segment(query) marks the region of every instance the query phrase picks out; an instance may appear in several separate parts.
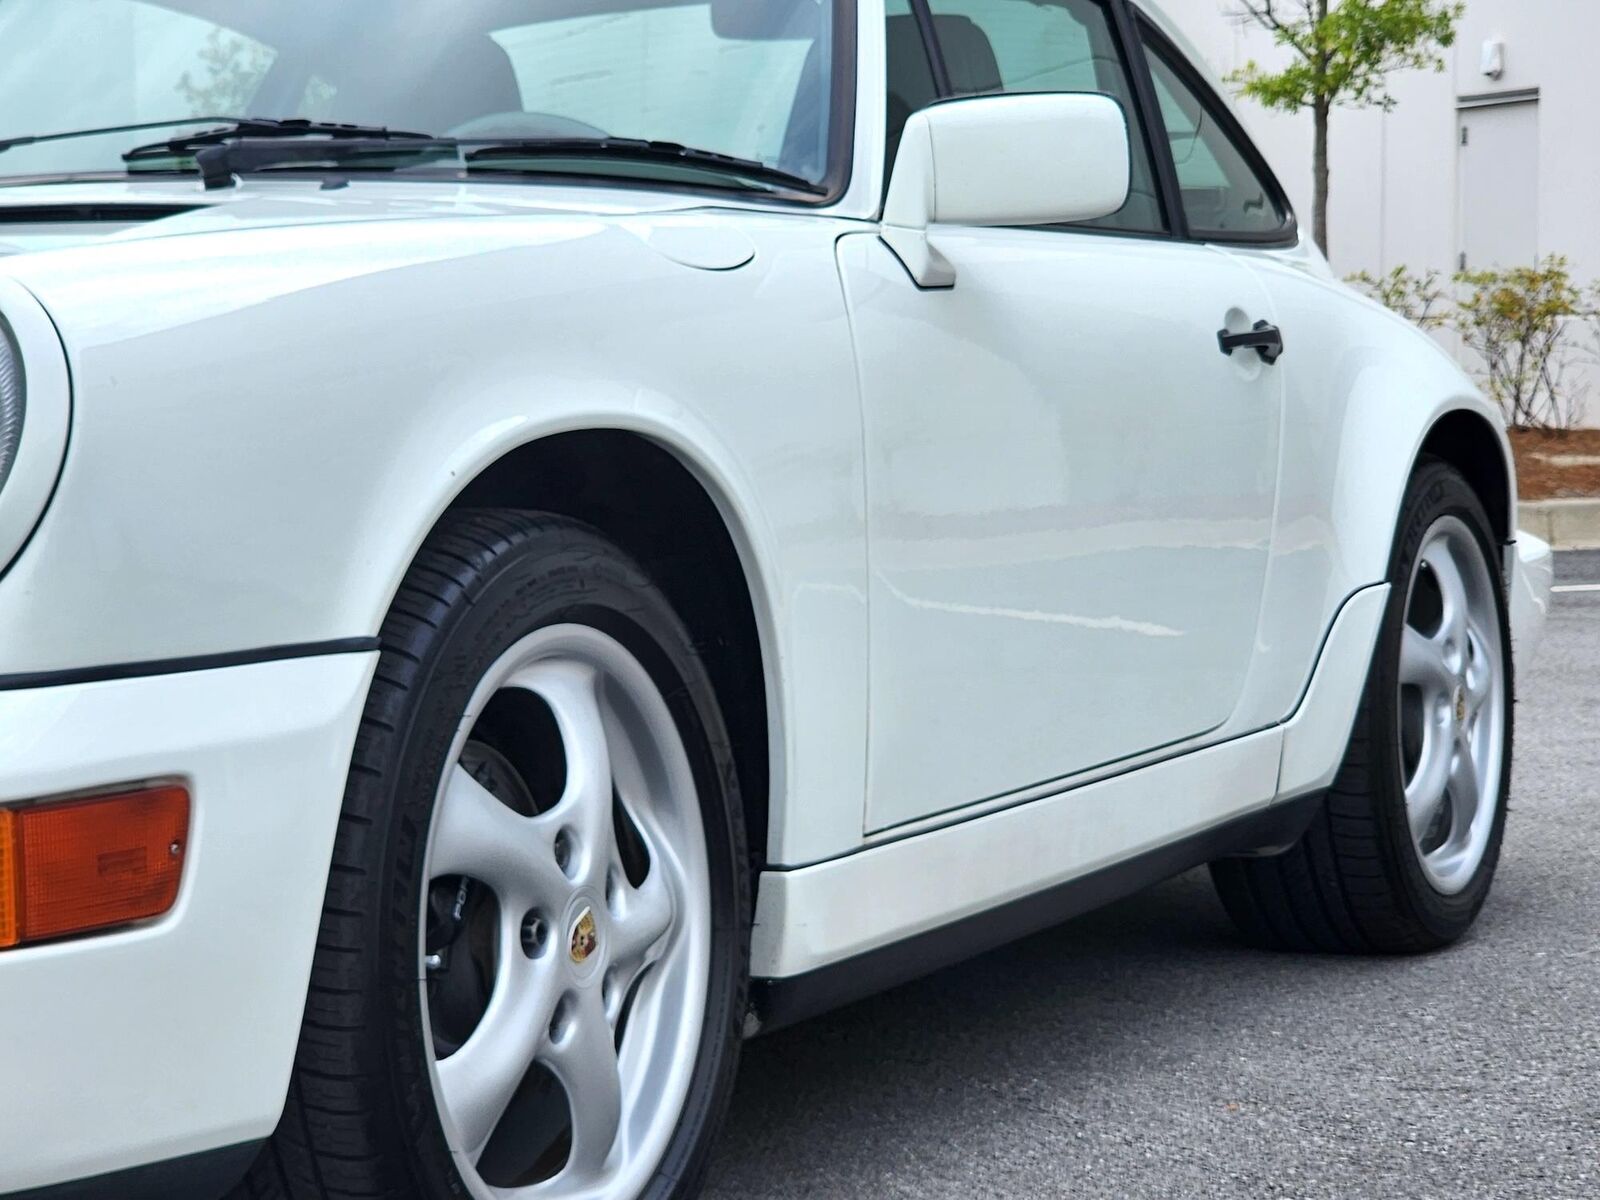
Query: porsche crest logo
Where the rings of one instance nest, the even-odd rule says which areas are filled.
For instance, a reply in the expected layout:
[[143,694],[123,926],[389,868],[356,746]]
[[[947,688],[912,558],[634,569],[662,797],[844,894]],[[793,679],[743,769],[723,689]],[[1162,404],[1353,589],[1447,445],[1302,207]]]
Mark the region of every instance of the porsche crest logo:
[[572,927],[569,940],[569,951],[574,964],[584,964],[598,948],[598,930],[595,918],[591,909],[585,908]]

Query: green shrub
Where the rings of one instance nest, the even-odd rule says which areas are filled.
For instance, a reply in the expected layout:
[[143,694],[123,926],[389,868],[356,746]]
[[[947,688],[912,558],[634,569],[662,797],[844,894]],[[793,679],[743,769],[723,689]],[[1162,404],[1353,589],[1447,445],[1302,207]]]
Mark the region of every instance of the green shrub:
[[1573,282],[1566,258],[1553,255],[1535,266],[1483,272],[1462,272],[1456,278],[1464,293],[1457,304],[1455,325],[1464,343],[1480,359],[1484,385],[1514,427],[1566,429],[1574,423],[1579,395],[1567,382],[1579,339],[1592,337],[1597,314],[1594,298]]

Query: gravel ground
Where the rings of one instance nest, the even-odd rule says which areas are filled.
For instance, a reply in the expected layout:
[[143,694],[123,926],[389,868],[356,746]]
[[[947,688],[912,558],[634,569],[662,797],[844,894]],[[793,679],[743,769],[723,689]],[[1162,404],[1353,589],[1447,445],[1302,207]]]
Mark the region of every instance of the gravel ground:
[[[748,1047],[734,1110],[707,1195],[720,1200],[808,1197],[1384,1197],[1600,1197],[1600,653],[1600,592],[1558,595],[1545,645],[1523,669],[1512,819],[1497,886],[1473,935],[1446,953],[1391,961],[1267,955],[1240,946],[1201,872],[1182,877],[1113,907]],[[1600,555],[1563,555],[1558,583],[1600,582]]]

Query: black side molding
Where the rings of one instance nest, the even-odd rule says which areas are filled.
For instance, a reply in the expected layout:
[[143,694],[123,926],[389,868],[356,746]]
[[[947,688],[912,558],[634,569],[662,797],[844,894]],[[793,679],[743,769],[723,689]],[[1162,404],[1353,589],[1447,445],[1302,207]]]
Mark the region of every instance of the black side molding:
[[381,649],[379,638],[365,637],[286,645],[226,653],[62,670],[0,675],[0,691],[26,690],[192,672],[301,658],[372,652]]
[[755,1032],[769,1032],[894,987],[1006,943],[1032,934],[1220,858],[1281,852],[1297,842],[1321,808],[1324,797],[1319,793],[1276,805],[1006,905],[808,973],[783,979],[751,981],[751,1010]]
[[241,1180],[264,1145],[263,1141],[245,1143],[68,1183],[4,1194],[0,1200],[216,1200]]

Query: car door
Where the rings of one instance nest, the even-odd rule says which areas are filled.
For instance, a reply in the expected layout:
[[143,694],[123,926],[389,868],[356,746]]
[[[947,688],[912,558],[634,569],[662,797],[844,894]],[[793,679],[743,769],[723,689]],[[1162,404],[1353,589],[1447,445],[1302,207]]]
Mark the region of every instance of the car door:
[[1217,333],[1271,319],[1269,297],[1247,267],[1185,235],[1181,213],[1172,213],[1171,161],[1153,153],[1167,134],[1148,137],[1135,87],[1149,89],[1127,52],[1128,14],[1100,0],[933,0],[930,11],[889,10],[890,122],[929,96],[1003,91],[1104,91],[1124,102],[1134,134],[1133,194],[1124,210],[1089,227],[1008,229],[938,227],[936,245],[957,269],[949,291],[919,291],[895,256],[872,234],[842,238],[838,256],[858,349],[867,453],[871,632],[867,831],[874,832],[989,800],[1023,799],[1057,789],[1067,777],[1203,737],[1229,720],[1251,659],[1272,535],[1282,393],[1275,370],[1253,351],[1224,356]]

